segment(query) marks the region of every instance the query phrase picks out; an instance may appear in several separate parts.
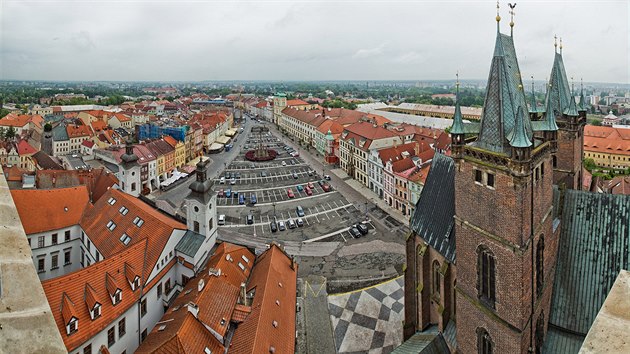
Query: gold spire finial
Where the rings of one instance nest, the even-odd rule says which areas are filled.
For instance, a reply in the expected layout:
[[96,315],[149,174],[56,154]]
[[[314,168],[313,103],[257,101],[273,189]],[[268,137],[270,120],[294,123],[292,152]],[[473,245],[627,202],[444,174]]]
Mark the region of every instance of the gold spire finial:
[[512,29],[514,26],[514,17],[515,13],[514,9],[516,5],[516,3],[512,4],[513,3],[508,3],[508,7],[510,8],[510,22],[509,24]]
[[562,53],[563,46],[562,42],[562,39],[560,36],[560,44],[559,46],[560,50],[561,55]]
[[557,42],[557,35],[554,35],[554,46],[556,49],[557,50],[558,43]]
[[497,23],[500,22],[501,18],[499,14],[500,4],[499,6],[499,1],[497,1],[497,6],[496,4],[497,12],[496,19]]

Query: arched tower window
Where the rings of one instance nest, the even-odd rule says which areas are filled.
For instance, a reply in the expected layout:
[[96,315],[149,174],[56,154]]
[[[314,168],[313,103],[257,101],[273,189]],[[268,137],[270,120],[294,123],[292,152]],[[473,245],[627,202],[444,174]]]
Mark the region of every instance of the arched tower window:
[[496,277],[495,272],[495,257],[491,251],[485,246],[482,245],[477,248],[478,256],[478,263],[477,267],[478,277],[478,297],[493,307],[496,299],[495,294]]
[[478,354],[492,354],[493,350],[494,344],[489,334],[486,329],[482,328],[477,328],[477,340]]
[[439,296],[441,295],[441,281],[440,264],[436,259],[433,263],[433,294],[435,294]]
[[544,283],[544,235],[541,235],[537,244],[536,251],[536,281],[537,297],[541,297]]
[[557,167],[557,159],[556,155],[552,155],[552,163],[553,167]]

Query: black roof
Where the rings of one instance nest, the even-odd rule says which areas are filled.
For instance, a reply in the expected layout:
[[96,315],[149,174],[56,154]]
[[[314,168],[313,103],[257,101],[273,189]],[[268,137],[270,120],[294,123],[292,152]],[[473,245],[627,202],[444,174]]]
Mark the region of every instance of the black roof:
[[[609,292],[620,270],[630,268],[630,196],[604,194],[567,190],[564,199],[563,216],[551,310],[549,321],[557,330],[579,335],[569,338],[582,342]],[[548,338],[550,344],[555,342],[554,338]],[[548,336],[554,337],[554,333],[550,332]]]
[[450,262],[455,264],[455,231],[454,226],[455,204],[455,188],[454,184],[455,170],[454,159],[436,152],[432,162],[426,182],[416,206],[414,214],[411,220],[411,229]]

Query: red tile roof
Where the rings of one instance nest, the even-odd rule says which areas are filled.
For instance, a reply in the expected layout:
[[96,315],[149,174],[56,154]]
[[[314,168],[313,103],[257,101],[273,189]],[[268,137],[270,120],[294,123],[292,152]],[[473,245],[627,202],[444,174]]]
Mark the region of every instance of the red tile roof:
[[89,140],[84,140],[81,145],[85,146],[89,148],[92,148],[93,147],[95,143],[93,141]]
[[75,187],[80,185],[84,185],[88,188],[88,192],[93,202],[97,201],[108,189],[119,183],[115,175],[104,168],[87,170],[40,170],[36,171],[36,184],[37,188],[42,189],[60,188]]
[[586,125],[584,129],[584,150],[587,151],[623,155],[630,155],[630,129],[599,126]]
[[79,224],[79,222],[89,201],[88,189],[84,186],[64,188],[46,190],[42,189],[29,190],[25,189],[19,190],[11,190],[11,193],[26,234],[31,234],[68,227]]
[[[82,229],[105,258],[109,257],[122,251],[131,245],[148,239],[150,246],[147,252],[146,268],[144,268],[144,279],[148,279],[149,274],[158,261],[161,253],[165,247],[175,229],[186,230],[186,226],[163,214],[137,198],[115,189],[109,189],[99,200],[95,202],[93,207],[87,209],[80,223]],[[124,245],[120,240],[124,232],[131,238],[129,245]],[[145,222],[139,227],[133,223],[137,216]],[[117,225],[111,232],[106,226],[111,221]],[[123,206],[129,210],[124,216],[120,211]],[[117,200],[114,204],[110,205],[110,198]]]
[[106,122],[97,120],[98,121],[95,121],[91,122],[92,129],[95,131],[99,131],[107,129],[108,126]]
[[25,140],[20,140],[17,144],[17,148],[19,156],[26,155],[31,155],[37,152],[38,150],[33,147]]
[[124,114],[120,113],[116,113],[115,116],[118,120],[119,122],[124,123],[122,122],[127,122],[131,121],[131,118]]
[[[0,126],[8,127],[21,128],[26,126],[31,121],[33,116],[27,115],[20,115],[13,113],[11,113],[0,119]],[[42,116],[35,115],[40,118]]]
[[341,139],[352,142],[357,148],[367,151],[368,150],[373,140],[397,137],[398,135],[383,127],[367,122],[361,121],[348,126],[341,135]]
[[379,158],[384,166],[388,160],[397,161],[403,158],[401,153],[406,152],[410,155],[415,155],[416,142],[412,142],[414,143],[409,143],[379,150],[378,149]]
[[255,289],[255,295],[251,304],[252,312],[236,330],[231,344],[230,353],[240,354],[271,353],[271,348],[275,348],[275,353],[295,353],[295,322],[297,265],[292,266],[292,261],[276,244],[272,244],[269,250],[259,256],[251,276],[247,284],[248,293]]
[[172,137],[167,135],[163,137],[164,141],[168,142],[167,143],[173,147],[175,147],[177,145],[178,141]]
[[[43,288],[64,343],[69,351],[73,351],[111,324],[116,319],[131,307],[136,305],[141,293],[139,289],[132,291],[130,284],[125,280],[123,267],[126,262],[138,269],[143,269],[147,243],[145,241],[131,245],[126,249],[119,253],[78,271],[66,275],[42,282]],[[119,285],[122,291],[121,303],[113,305],[106,286],[106,277],[113,278]],[[67,335],[66,326],[71,317],[76,317],[79,321],[77,332]],[[96,302],[101,303],[101,316],[92,320],[90,314],[91,307]],[[91,286],[92,290],[88,290]]]
[[91,133],[88,127],[84,125],[67,125],[66,127],[67,133],[69,138],[86,137],[91,136]]
[[309,103],[304,101],[300,99],[293,99],[291,100],[287,100],[286,105],[287,103],[287,107],[309,105]]

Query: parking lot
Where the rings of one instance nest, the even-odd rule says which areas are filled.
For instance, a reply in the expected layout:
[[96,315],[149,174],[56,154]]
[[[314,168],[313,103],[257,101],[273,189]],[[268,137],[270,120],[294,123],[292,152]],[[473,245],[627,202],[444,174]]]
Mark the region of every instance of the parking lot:
[[[242,234],[273,239],[308,242],[329,241],[352,242],[360,238],[373,236],[377,231],[374,225],[367,218],[364,211],[346,200],[343,195],[334,189],[326,178],[312,169],[300,156],[296,156],[299,152],[281,142],[269,133],[250,133],[245,146],[235,159],[225,166],[225,170],[215,179],[215,188],[218,194],[217,202],[219,215],[224,215],[221,221],[221,228],[229,228]],[[252,162],[245,159],[246,151],[262,146],[276,150],[279,154],[275,160],[263,162]],[[354,230],[350,229],[358,222],[364,225]],[[298,205],[303,214],[298,216]]]

